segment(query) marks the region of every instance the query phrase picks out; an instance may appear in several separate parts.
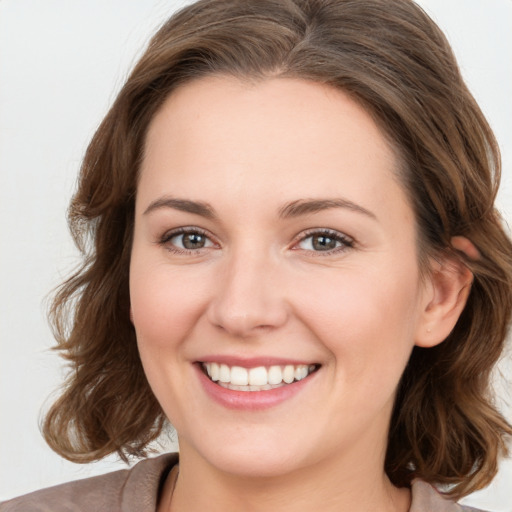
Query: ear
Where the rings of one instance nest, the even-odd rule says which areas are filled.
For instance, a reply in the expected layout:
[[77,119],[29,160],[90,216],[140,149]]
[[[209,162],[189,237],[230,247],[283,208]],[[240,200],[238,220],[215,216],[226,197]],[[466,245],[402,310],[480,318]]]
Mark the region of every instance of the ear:
[[[420,321],[418,322],[415,342],[417,346],[429,348],[439,344],[447,338],[455,326],[466,304],[471,288],[473,275],[462,259],[453,252],[449,252],[432,261],[430,273],[426,280]],[[470,259],[476,259],[479,255],[478,251],[470,241],[461,237],[455,237],[452,244],[453,248],[463,253]]]

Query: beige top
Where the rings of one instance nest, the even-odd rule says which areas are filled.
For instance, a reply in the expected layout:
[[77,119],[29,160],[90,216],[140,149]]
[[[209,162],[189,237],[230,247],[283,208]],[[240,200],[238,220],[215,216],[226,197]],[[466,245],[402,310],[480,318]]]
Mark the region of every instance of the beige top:
[[[130,469],[118,471],[99,476],[76,481],[37,491],[0,504],[0,512],[156,512],[157,501],[163,485],[170,471],[178,462],[178,454],[167,454],[155,458],[143,460]],[[462,506],[443,498],[432,486],[421,481],[414,481],[412,488],[412,502],[410,512],[478,512],[478,509]]]

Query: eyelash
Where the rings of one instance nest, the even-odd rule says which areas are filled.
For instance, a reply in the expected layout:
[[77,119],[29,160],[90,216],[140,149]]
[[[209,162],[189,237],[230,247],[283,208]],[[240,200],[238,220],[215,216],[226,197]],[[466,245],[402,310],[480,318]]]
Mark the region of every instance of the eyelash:
[[[355,243],[353,239],[342,233],[331,229],[310,229],[297,236],[292,245],[292,250],[301,250],[310,253],[315,256],[327,256],[336,253],[343,252],[354,247]],[[159,245],[164,246],[171,252],[184,255],[197,255],[201,253],[203,249],[218,245],[213,240],[211,235],[206,231],[200,228],[191,226],[177,229],[164,233],[158,241]],[[192,249],[180,248],[170,242],[173,238],[189,234],[196,234],[205,237],[212,244],[208,247],[203,247],[196,249]],[[315,251],[316,250],[303,249],[296,246],[315,236],[322,236],[330,239],[340,244],[339,246],[332,249]]]
[[180,228],[164,233],[158,242],[159,245],[164,246],[171,252],[178,254],[189,255],[196,255],[200,253],[203,248],[195,249],[180,248],[170,242],[172,239],[181,235],[193,234],[200,235],[211,242],[213,246],[216,245],[211,236],[208,232],[200,228],[190,226],[192,227],[186,227]]
[[[338,231],[327,229],[310,229],[300,234],[294,243],[293,250],[303,250],[315,256],[326,256],[345,251],[354,247],[355,243],[352,238]],[[316,237],[314,236],[322,236],[331,239],[340,244],[340,246],[327,250],[317,251],[298,248],[297,245],[304,242],[310,238]]]

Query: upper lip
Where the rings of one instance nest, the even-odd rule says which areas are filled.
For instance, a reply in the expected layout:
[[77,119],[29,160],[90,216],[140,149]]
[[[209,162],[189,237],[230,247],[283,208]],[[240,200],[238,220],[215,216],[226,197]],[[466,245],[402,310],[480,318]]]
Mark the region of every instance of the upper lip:
[[228,366],[237,366],[245,368],[252,368],[264,366],[264,367],[294,365],[310,365],[314,364],[318,366],[318,362],[296,359],[279,357],[265,356],[247,358],[229,355],[213,355],[200,358],[196,361],[199,363],[206,363],[213,362],[227,365]]

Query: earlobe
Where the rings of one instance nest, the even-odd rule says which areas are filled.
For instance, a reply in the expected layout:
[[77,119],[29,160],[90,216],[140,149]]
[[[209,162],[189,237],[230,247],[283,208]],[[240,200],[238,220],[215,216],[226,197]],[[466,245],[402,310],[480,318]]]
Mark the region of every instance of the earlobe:
[[[460,257],[453,253],[448,253],[432,263],[431,270],[426,288],[425,302],[421,320],[418,324],[418,328],[415,341],[417,346],[430,347],[437,345],[446,339],[455,326],[466,304],[471,288],[473,277],[472,273]],[[455,237],[453,246],[457,251],[462,252],[470,259],[475,259],[479,257],[478,251],[470,241],[461,237]]]

